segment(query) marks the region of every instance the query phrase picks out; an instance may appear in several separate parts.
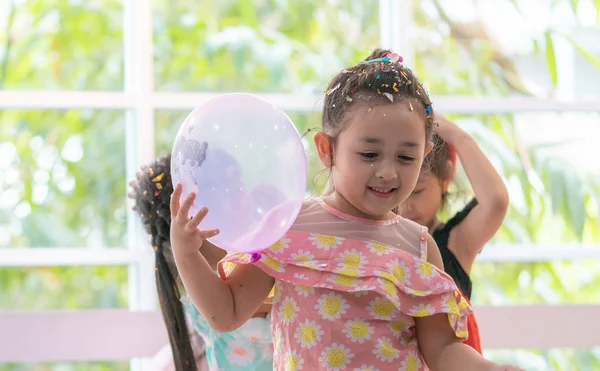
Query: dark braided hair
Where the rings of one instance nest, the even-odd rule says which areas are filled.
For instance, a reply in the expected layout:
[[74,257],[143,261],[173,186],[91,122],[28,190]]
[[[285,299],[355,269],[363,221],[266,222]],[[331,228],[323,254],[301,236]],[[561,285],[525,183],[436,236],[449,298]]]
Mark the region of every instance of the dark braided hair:
[[171,223],[170,200],[173,190],[170,169],[171,156],[169,152],[161,156],[144,172],[138,182],[138,187],[136,197],[136,207],[146,231],[150,236],[152,245],[155,251],[156,267],[156,285],[163,318],[167,328],[173,354],[176,371],[198,371],[196,359],[189,333],[185,314],[181,300],[180,289],[181,285],[170,244],[170,227]]

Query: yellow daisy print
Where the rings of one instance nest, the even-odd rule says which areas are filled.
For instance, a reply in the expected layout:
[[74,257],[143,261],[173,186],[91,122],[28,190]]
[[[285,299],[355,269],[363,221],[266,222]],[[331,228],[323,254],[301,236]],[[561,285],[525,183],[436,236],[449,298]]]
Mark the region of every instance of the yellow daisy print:
[[359,367],[360,368],[356,368],[352,371],[380,371],[379,369],[372,365],[368,365],[364,364]]
[[344,315],[350,307],[348,303],[341,295],[332,292],[327,294],[322,295],[317,301],[317,304],[313,307],[323,319],[336,320],[340,318],[343,313]]
[[406,288],[406,292],[412,295],[422,297],[431,294],[431,290],[418,290],[410,288]]
[[272,302],[272,304],[277,304],[281,298],[281,282],[277,280],[276,280],[273,288],[271,292],[273,297]]
[[353,287],[359,284],[362,281],[358,278],[359,272],[353,269],[338,269],[336,274],[330,275],[327,279],[328,282],[336,284],[341,286],[348,287]]
[[355,270],[360,270],[364,265],[368,264],[368,260],[364,254],[364,253],[355,249],[345,251],[336,257],[335,261],[336,260],[338,268],[348,270],[348,269]]
[[444,295],[443,299],[444,303],[443,304],[444,310],[445,312],[454,314],[459,315],[459,307],[456,301],[456,300],[452,294],[446,294],[448,295]]
[[311,234],[309,238],[313,245],[317,247],[318,249],[322,249],[326,251],[337,248],[345,239],[340,237],[320,234]]
[[346,369],[351,360],[354,356],[354,354],[342,344],[332,344],[328,346],[323,350],[319,359],[322,369],[329,371],[338,371]]
[[315,289],[314,288],[310,286],[298,285],[294,285],[294,288],[298,295],[305,297],[305,298],[309,296],[310,295],[315,293]]
[[280,328],[276,328],[273,333],[273,338],[274,352],[276,353],[280,351],[282,343],[282,337],[281,330]]
[[420,260],[416,262],[415,261],[414,266],[418,273],[421,278],[422,279],[426,280],[430,280],[434,277],[436,273],[435,268],[432,264],[424,260]]
[[292,239],[284,237],[279,240],[270,246],[269,249],[275,253],[280,253],[284,251],[285,249],[289,248],[289,244],[291,240]]
[[298,250],[298,251],[293,253],[290,255],[293,261],[297,263],[299,264],[297,265],[309,267],[314,269],[316,268],[315,261],[315,256],[309,251],[302,250]]
[[381,278],[377,278],[380,283],[382,289],[386,292],[386,296],[391,299],[392,298],[396,298],[398,290],[394,282],[386,279]]
[[400,350],[394,347],[392,341],[389,337],[381,337],[378,342],[378,343],[372,353],[381,361],[391,363],[396,359],[400,357]]
[[304,361],[300,354],[294,350],[291,350],[285,357],[285,370],[288,371],[297,371],[302,369],[302,364],[303,366]]
[[298,326],[294,335],[294,337],[296,340],[303,348],[310,349],[318,344],[324,334],[324,332],[319,324],[314,321],[306,320]]
[[410,351],[407,356],[406,356],[402,362],[402,366],[404,366],[400,369],[407,371],[417,371],[421,369],[422,365],[421,361],[418,354],[414,351]]
[[284,264],[283,264],[276,260],[268,256],[262,254],[261,261],[266,265],[272,270],[280,273],[285,271]]
[[387,263],[386,266],[389,270],[394,278],[395,282],[403,284],[407,284],[410,280],[411,276],[408,266],[406,262],[396,259]]
[[354,343],[359,342],[357,343],[364,344],[365,340],[369,340],[374,333],[374,327],[367,322],[363,320],[359,319],[347,320],[341,333],[346,334],[346,338],[350,339]]
[[405,322],[401,321],[390,321],[388,325],[388,326],[390,330],[396,337],[400,337],[401,336],[402,332],[406,330],[407,325]]
[[376,243],[370,243],[366,245],[370,250],[373,253],[379,255],[377,256],[382,256],[392,252],[391,248],[385,245],[380,244]]
[[293,322],[297,315],[298,309],[297,305],[294,300],[287,296],[283,301],[280,307],[281,309],[281,317],[284,323],[288,325]]
[[410,311],[410,315],[413,317],[424,317],[432,315],[436,313],[435,308],[430,304],[422,304],[418,305],[414,305]]
[[397,310],[393,303],[388,299],[384,297],[379,296],[371,301],[368,306],[367,310],[371,316],[377,319],[384,320],[390,320],[396,314]]

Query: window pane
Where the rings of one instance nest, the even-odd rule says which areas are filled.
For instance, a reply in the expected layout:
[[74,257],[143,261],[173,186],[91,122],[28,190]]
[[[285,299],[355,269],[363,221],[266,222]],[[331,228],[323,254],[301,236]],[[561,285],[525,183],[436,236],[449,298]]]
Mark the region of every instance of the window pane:
[[597,41],[600,36],[600,29],[596,16],[600,8],[600,3],[593,1],[574,1],[562,0],[549,2],[544,0],[491,1],[451,0],[421,0],[419,6],[415,6],[416,36],[414,43],[417,59],[416,71],[421,78],[429,83],[432,92],[436,94],[488,96],[531,95],[543,97],[585,98],[600,97],[600,92],[597,87],[600,82],[600,51]]
[[81,266],[74,267],[0,268],[0,310],[67,310],[121,308],[128,308],[128,270],[126,266]]
[[339,1],[333,0],[302,0],[284,1],[272,0],[260,1],[234,0],[220,1],[204,0],[193,2],[181,0],[154,0],[155,84],[157,91],[239,91],[266,92],[322,92],[331,77],[350,62],[355,62],[367,56],[372,49],[379,44],[378,0]]
[[83,1],[67,1],[49,0],[45,1],[25,0],[23,1],[0,1],[0,8],[0,59],[0,89],[8,90],[31,89],[60,90],[123,90],[123,8],[121,0]]
[[104,362],[82,363],[47,363],[25,364],[13,364],[9,363],[0,365],[0,371],[129,371],[129,361],[122,361],[120,362]]
[[124,246],[126,230],[125,175],[125,127],[123,111],[70,110],[64,111],[32,111],[0,110],[0,233],[0,247],[12,246],[17,247],[73,247]]
[[[307,191],[310,196],[316,192],[320,192],[324,185],[327,174],[322,171],[322,166],[314,148],[313,137],[314,130],[321,128],[321,114],[317,112],[308,113],[304,112],[286,112],[295,125],[300,135],[304,135],[303,140],[307,151],[308,169],[308,178]],[[189,113],[188,111],[169,111],[161,110],[156,112],[155,119],[155,137],[157,141],[156,145],[157,151],[161,152],[169,150],[172,146],[179,127]]]

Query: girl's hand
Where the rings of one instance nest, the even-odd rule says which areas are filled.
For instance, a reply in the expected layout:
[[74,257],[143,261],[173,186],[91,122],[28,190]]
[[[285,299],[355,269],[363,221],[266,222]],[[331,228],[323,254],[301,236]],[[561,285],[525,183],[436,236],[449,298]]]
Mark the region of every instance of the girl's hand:
[[454,123],[443,115],[435,112],[435,117],[437,125],[434,126],[434,131],[445,141],[452,144],[453,139],[456,134],[463,131]]
[[208,213],[208,209],[205,207],[201,208],[199,212],[191,218],[188,219],[189,211],[194,202],[196,195],[191,192],[180,206],[180,199],[182,191],[182,184],[177,184],[171,197],[170,207],[171,211],[171,222],[170,235],[172,248],[175,254],[184,255],[198,253],[203,244],[204,240],[215,236],[219,233],[219,229],[205,230],[198,229],[199,225]]
[[518,367],[510,365],[498,365],[491,369],[493,370],[490,371],[526,371]]

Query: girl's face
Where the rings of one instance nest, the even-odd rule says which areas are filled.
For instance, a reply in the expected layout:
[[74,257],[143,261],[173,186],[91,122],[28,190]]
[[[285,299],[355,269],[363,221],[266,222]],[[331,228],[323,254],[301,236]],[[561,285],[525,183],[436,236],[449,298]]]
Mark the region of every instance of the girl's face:
[[341,196],[337,207],[351,215],[376,219],[389,218],[391,211],[411,194],[417,181],[424,156],[432,146],[426,142],[425,119],[406,102],[376,104],[359,102],[347,116],[349,118],[333,146],[333,164],[329,156],[330,150],[328,137],[321,133],[314,137],[320,157],[325,166],[332,168],[332,177],[335,187],[336,197]]
[[414,190],[411,194],[400,206],[400,212],[401,216],[414,221],[431,229],[435,221],[437,212],[441,206],[442,202],[442,194],[446,192],[449,181],[442,181],[433,174],[427,173],[422,176],[419,180]]

